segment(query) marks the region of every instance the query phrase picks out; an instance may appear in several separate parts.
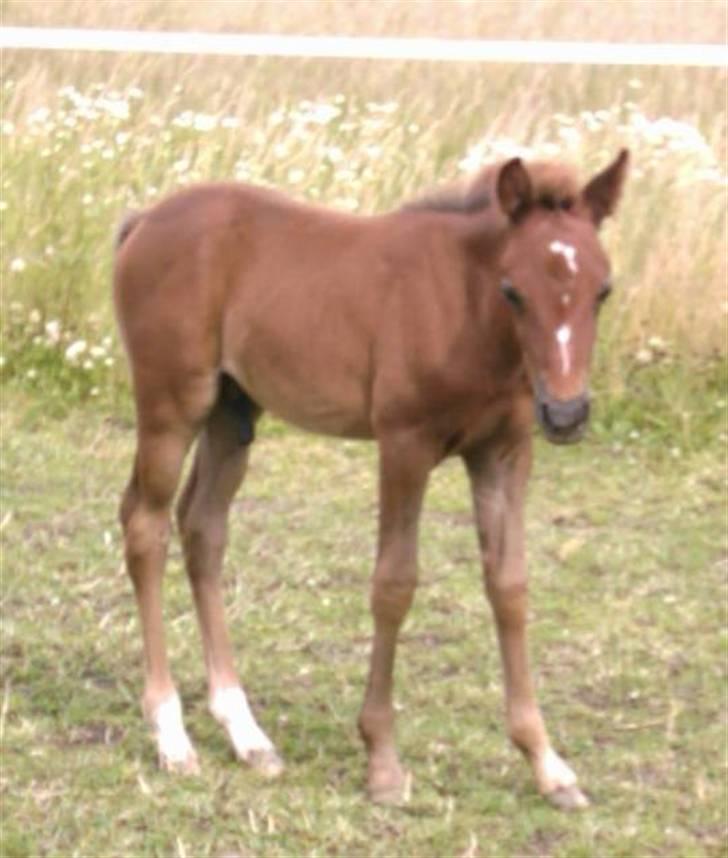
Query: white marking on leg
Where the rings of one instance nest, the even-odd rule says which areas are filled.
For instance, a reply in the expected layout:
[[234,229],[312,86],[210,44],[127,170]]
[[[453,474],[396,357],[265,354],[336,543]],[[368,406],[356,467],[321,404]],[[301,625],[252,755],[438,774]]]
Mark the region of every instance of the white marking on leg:
[[571,338],[571,329],[569,325],[562,325],[557,330],[555,335],[559,348],[562,367],[562,374],[565,376],[569,374],[571,367],[571,355],[569,345]]
[[210,703],[210,709],[214,717],[224,726],[227,731],[238,757],[244,760],[254,751],[273,751],[273,744],[257,723],[250,709],[246,696],[240,687],[228,687],[215,691]]
[[155,734],[162,767],[196,766],[196,754],[183,723],[181,703],[176,693],[158,705],[150,720]]
[[577,249],[572,245],[558,240],[555,240],[550,243],[549,248],[551,252],[557,255],[561,255],[565,259],[568,269],[572,274],[576,274],[579,270],[576,260]]
[[539,788],[542,794],[548,794],[560,789],[567,789],[577,784],[577,776],[562,758],[549,746],[537,762],[536,773]]
[[562,305],[566,307],[570,304],[572,299],[570,294],[566,292],[563,292],[561,298]]

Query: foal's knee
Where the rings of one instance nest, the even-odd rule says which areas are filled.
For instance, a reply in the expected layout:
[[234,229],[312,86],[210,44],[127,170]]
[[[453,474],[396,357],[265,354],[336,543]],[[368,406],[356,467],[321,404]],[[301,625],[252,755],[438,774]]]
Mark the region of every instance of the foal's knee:
[[377,619],[396,624],[401,622],[412,604],[417,583],[417,568],[415,563],[410,563],[394,568],[384,564],[376,570],[371,589],[371,606],[372,612]]
[[169,511],[162,509],[151,509],[137,500],[133,503],[122,503],[121,515],[124,534],[124,542],[129,574],[134,577],[138,563],[160,552],[166,551],[170,530]]
[[507,625],[517,625],[525,623],[527,613],[528,595],[528,581],[525,574],[509,577],[492,577],[486,580],[486,591],[494,613],[498,622]]

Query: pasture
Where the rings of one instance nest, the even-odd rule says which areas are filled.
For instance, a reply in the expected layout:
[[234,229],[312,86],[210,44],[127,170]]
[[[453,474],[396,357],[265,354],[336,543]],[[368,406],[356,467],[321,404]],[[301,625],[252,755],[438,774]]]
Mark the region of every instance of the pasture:
[[[3,57],[0,294],[2,621],[0,736],[3,746],[0,854],[10,856],[202,855],[719,856],[726,850],[726,320],[726,70],[483,66],[8,53]],[[489,611],[483,596],[463,468],[451,461],[434,474],[422,528],[421,585],[399,649],[396,690],[401,754],[414,776],[412,801],[402,809],[373,807],[362,797],[364,753],[354,727],[364,685],[371,626],[367,595],[374,555],[376,500],[374,449],[364,444],[307,437],[266,418],[253,451],[251,473],[233,508],[225,590],[231,631],[251,703],[289,765],[282,780],[268,784],[234,762],[222,732],[207,713],[199,639],[177,543],[173,543],[166,592],[170,654],[203,768],[200,778],[176,779],[156,772],[153,749],[139,715],[141,649],[132,589],[123,571],[116,513],[134,442],[127,378],[109,301],[112,233],[121,213],[198,179],[230,178],[276,185],[296,195],[357,212],[382,211],[494,159],[513,154],[573,160],[586,176],[626,144],[635,165],[617,218],[603,231],[615,268],[615,292],[604,312],[594,380],[596,397],[592,432],[580,446],[559,450],[538,441],[528,512],[528,545],[532,584],[531,645],[539,695],[556,746],[575,766],[594,806],[580,815],[562,815],[543,804],[503,731],[500,669]],[[627,2],[582,5],[554,0],[510,4],[394,2],[338,4],[299,2],[281,15],[279,3],[186,3],[178,19],[167,2],[30,4],[5,0],[2,23],[324,32],[721,41],[726,24],[721,2]]]
[[167,617],[171,657],[203,768],[201,777],[176,779],[156,771],[153,747],[139,714],[141,646],[134,603],[122,564],[115,502],[131,455],[132,426],[86,410],[52,420],[35,401],[13,397],[5,402],[3,469],[3,855],[25,855],[382,855],[718,856],[724,854],[725,793],[723,701],[725,645],[725,580],[720,543],[725,511],[715,443],[676,458],[660,444],[637,438],[621,446],[602,436],[576,448],[558,449],[539,444],[527,518],[532,592],[531,645],[541,701],[557,747],[577,767],[594,806],[582,814],[559,814],[538,797],[525,764],[503,735],[500,669],[492,621],[483,596],[466,484],[460,465],[452,461],[434,474],[422,528],[421,585],[399,647],[396,696],[402,756],[414,774],[412,802],[402,810],[374,807],[363,797],[364,752],[354,726],[363,690],[371,629],[367,593],[375,539],[375,460],[369,444],[323,440],[264,424],[244,490],[233,507],[226,591],[231,632],[252,705],[289,765],[281,781],[265,782],[235,762],[222,731],[207,713],[203,666],[195,617],[176,542],[167,575]]

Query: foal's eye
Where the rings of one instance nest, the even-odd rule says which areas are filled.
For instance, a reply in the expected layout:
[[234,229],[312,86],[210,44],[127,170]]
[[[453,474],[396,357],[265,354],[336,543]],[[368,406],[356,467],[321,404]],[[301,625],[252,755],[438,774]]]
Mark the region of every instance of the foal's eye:
[[597,301],[598,305],[602,305],[608,298],[612,291],[612,285],[610,281],[605,281],[605,282],[600,289],[597,295]]
[[524,304],[524,300],[522,296],[508,279],[502,279],[500,288],[507,301],[514,307],[518,309],[523,309]]

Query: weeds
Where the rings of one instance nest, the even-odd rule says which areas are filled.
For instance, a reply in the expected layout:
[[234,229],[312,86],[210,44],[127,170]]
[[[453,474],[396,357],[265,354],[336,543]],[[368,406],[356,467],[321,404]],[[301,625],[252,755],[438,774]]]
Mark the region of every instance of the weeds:
[[[633,102],[572,115],[555,113],[531,129],[529,143],[507,135],[489,135],[469,143],[462,133],[424,130],[421,108],[399,100],[370,101],[355,93],[279,104],[251,125],[233,112],[204,112],[187,107],[184,88],[177,84],[163,104],[134,85],[116,91],[99,84],[84,92],[65,84],[48,101],[10,119],[7,110],[2,125],[5,176],[0,203],[3,225],[0,253],[4,286],[2,300],[2,378],[69,404],[94,396],[112,406],[124,382],[110,309],[111,234],[122,211],[142,207],[170,190],[207,178],[230,178],[288,188],[295,194],[353,211],[383,211],[444,177],[474,171],[484,163],[513,154],[571,160],[592,171],[624,144],[631,147],[635,164],[625,205],[608,235],[620,287],[603,326],[598,384],[608,396],[618,396],[631,367],[649,362],[662,351],[649,344],[664,343],[690,363],[725,355],[726,304],[724,295],[725,255],[715,252],[726,223],[725,176],[717,153],[694,124],[666,117],[651,119]],[[10,102],[18,84],[8,79],[4,94]],[[629,80],[633,92],[639,92],[638,80]]]

